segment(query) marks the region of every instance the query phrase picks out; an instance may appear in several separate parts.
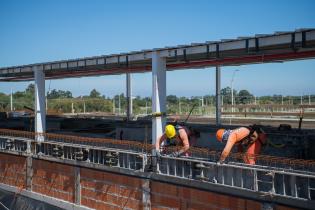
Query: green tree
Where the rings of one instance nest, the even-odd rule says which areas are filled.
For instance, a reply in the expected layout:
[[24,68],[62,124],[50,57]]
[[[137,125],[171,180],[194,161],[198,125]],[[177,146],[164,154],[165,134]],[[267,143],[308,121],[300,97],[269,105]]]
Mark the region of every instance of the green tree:
[[[230,87],[226,87],[222,89],[221,90],[221,96],[223,96],[223,100],[224,104],[230,104],[232,103],[231,98],[232,97],[231,92],[231,88]],[[237,96],[237,92],[234,88],[233,90],[233,95],[234,95],[233,97],[236,97]]]
[[72,98],[72,93],[69,91],[58,90],[58,91],[55,89],[53,89],[53,90],[47,93],[47,98],[50,99],[65,98]]
[[168,95],[166,99],[168,103],[175,104],[178,102],[178,97],[177,99],[176,95]]
[[237,101],[236,99],[237,103],[242,104],[246,104],[250,103],[250,101],[253,97],[252,93],[251,95],[249,91],[245,90],[240,90],[238,94]]
[[25,91],[30,93],[34,93],[35,89],[35,86],[32,82],[31,84],[29,84]]
[[100,92],[99,92],[95,89],[93,89],[90,93],[89,97],[90,96],[92,98],[101,98],[101,96]]

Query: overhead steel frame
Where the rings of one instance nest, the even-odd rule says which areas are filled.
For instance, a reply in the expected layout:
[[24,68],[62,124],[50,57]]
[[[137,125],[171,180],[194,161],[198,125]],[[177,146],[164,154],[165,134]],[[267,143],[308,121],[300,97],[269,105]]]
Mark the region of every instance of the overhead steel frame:
[[[0,68],[0,81],[23,81],[32,79],[33,75],[34,69],[41,69],[45,77],[53,79],[69,77],[74,77],[104,75],[140,72],[152,71],[153,81],[152,103],[153,113],[161,112],[165,112],[166,83],[162,79],[166,77],[159,69],[171,70],[195,68],[216,67],[216,89],[217,105],[216,124],[220,125],[220,113],[221,109],[220,96],[220,66],[270,62],[280,62],[289,60],[306,59],[315,57],[315,29],[299,29],[292,32],[277,32],[273,34],[261,35],[257,35],[253,37],[242,37],[230,40],[223,40],[216,42],[194,43],[190,45],[184,45],[132,52],[106,56],[99,56],[77,59],[44,63],[4,68]],[[45,131],[45,114],[41,106],[46,102],[41,102],[45,91],[42,93],[39,90],[36,99],[38,103],[36,110],[36,132]],[[162,133],[163,123],[164,121],[163,116],[154,115],[158,116],[152,120],[153,128],[152,136],[154,141]],[[45,79],[35,79],[38,87],[43,86],[40,82]],[[130,105],[126,114],[130,117]],[[41,74],[36,77],[40,78]],[[154,89],[156,87],[161,89]]]

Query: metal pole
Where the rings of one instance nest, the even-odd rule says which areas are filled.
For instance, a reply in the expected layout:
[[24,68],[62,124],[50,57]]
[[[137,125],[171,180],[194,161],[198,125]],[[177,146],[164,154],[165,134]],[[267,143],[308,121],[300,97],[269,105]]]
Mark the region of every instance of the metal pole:
[[121,106],[120,93],[119,96],[119,116],[121,113]]
[[281,103],[283,106],[284,101],[283,103],[283,96],[281,94]]
[[217,126],[221,124],[221,100],[220,102],[221,98],[221,73],[220,66],[216,66],[216,124]]
[[12,113],[13,109],[13,96],[12,87],[11,89],[10,102],[10,107],[12,109],[10,109]]
[[233,108],[234,104],[234,97],[233,84],[235,75],[237,71],[240,71],[237,69],[235,69],[232,76],[231,83],[231,98],[232,112],[234,112],[234,106]]
[[200,98],[200,103],[199,112],[201,116],[202,113],[202,102]]
[[113,97],[113,114],[115,114],[115,97]]
[[224,96],[222,94],[221,98],[222,102],[222,107],[224,104]]
[[131,77],[130,73],[127,73],[126,76],[126,87],[127,103],[127,120],[129,121],[131,118],[133,110],[132,109],[132,98],[131,81]]
[[234,107],[234,103],[233,100],[234,102],[233,91],[233,80],[235,71],[234,70],[232,79],[231,84],[231,105],[232,109],[231,107],[232,111],[233,112],[234,112],[233,105]]

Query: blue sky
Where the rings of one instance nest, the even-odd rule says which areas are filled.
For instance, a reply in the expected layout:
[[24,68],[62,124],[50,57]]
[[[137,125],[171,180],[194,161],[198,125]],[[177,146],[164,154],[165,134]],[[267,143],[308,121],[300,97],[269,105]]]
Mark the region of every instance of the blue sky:
[[[43,1],[39,0],[20,1],[12,0],[0,0],[0,67],[100,55],[119,53],[145,49],[184,44],[259,34],[272,33],[276,31],[290,31],[300,28],[315,28],[315,1],[310,0],[244,1],[221,0],[216,1],[162,0],[156,1],[124,0],[66,0]],[[246,89],[257,96],[275,94],[292,95],[315,94],[315,60],[309,60],[281,63],[239,66],[222,68],[222,87],[229,86],[234,69],[239,69],[235,76],[234,86],[237,90]],[[213,68],[203,69],[167,72],[167,94],[175,94],[181,96],[215,94],[215,72]],[[125,91],[125,75],[109,76],[46,81],[46,88],[70,90],[76,96],[88,94],[93,87],[108,97]],[[151,96],[151,73],[132,75],[133,83],[133,95]],[[22,82],[8,83],[0,82],[0,92],[9,93],[11,88],[15,91],[24,89],[30,83]]]

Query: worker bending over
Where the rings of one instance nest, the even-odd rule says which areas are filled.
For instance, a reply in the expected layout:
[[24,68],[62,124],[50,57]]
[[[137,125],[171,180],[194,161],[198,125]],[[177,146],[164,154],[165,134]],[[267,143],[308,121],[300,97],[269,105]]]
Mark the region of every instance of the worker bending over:
[[168,125],[165,126],[165,132],[156,140],[156,144],[155,147],[157,156],[161,156],[161,146],[165,147],[172,146],[179,146],[182,148],[178,151],[174,152],[168,156],[174,157],[178,157],[184,154],[187,156],[188,155],[187,151],[196,141],[196,137],[200,136],[199,132],[196,131],[192,129],[189,129],[185,126],[168,124]]
[[238,151],[245,153],[244,157],[244,162],[248,164],[254,165],[256,161],[255,156],[261,152],[262,146],[266,145],[267,138],[265,133],[257,124],[252,126],[244,127],[240,127],[236,129],[232,130],[226,129],[219,129],[216,134],[217,140],[223,143],[227,143],[223,151],[220,156],[219,163],[223,163],[231,151],[234,145],[238,145]]

